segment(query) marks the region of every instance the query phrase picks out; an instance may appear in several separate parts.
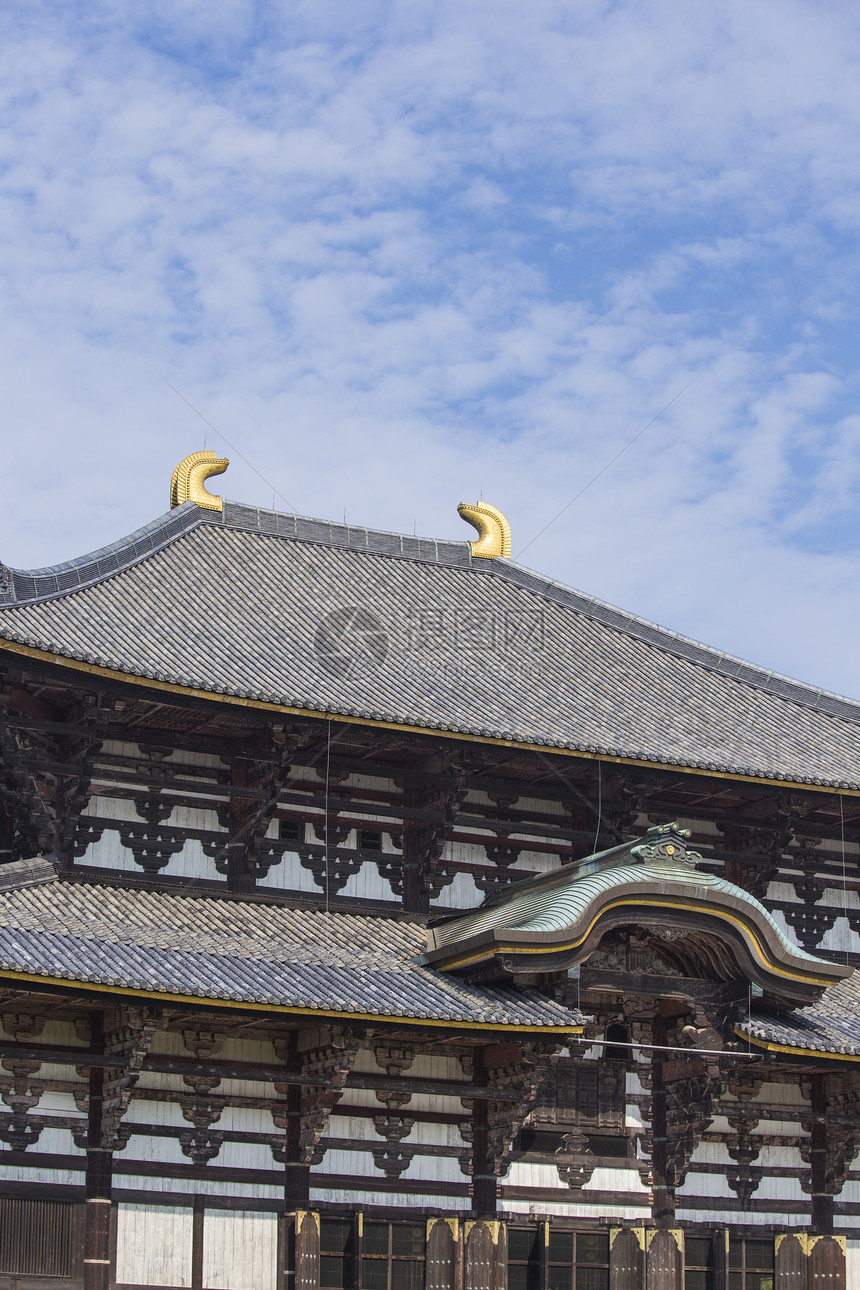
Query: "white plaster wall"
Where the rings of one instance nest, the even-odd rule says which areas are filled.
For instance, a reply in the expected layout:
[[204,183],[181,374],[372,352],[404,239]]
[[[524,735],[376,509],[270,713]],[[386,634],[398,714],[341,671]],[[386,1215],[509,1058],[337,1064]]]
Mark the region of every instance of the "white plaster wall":
[[848,1239],[846,1243],[846,1290],[860,1290],[860,1240]]
[[175,765],[184,765],[217,770],[222,770],[228,767],[229,763],[216,754],[209,754],[198,751],[175,749],[163,760]]
[[203,1286],[205,1290],[277,1290],[277,1214],[251,1211],[206,1210],[204,1217],[203,1263]]
[[[80,1169],[63,1169],[45,1168],[34,1165],[17,1166],[6,1164],[4,1157],[9,1153],[5,1145],[0,1152],[0,1175],[4,1182],[34,1184],[61,1187],[79,1187],[83,1185],[84,1177],[85,1161],[82,1157]],[[158,1185],[163,1188],[163,1182]]]
[[120,1284],[185,1287],[191,1287],[192,1239],[193,1215],[192,1209],[120,1203],[117,1207],[117,1244],[116,1281]]
[[[506,1198],[499,1201],[500,1216],[511,1215],[531,1215],[537,1217],[556,1217],[595,1219],[599,1219],[605,1215],[605,1206],[598,1208],[593,1204],[578,1202],[569,1203],[552,1201],[522,1201]],[[650,1217],[650,1209],[647,1205],[641,1206],[634,1204],[622,1204],[612,1207],[612,1222],[632,1222]]]
[[683,1206],[684,1198],[693,1196],[711,1198],[715,1200],[724,1199],[736,1200],[736,1195],[730,1188],[724,1175],[718,1174],[699,1172],[691,1165],[686,1176],[684,1184],[677,1194],[677,1203],[679,1208]]
[[448,1213],[469,1212],[471,1201],[466,1196],[453,1196],[441,1189],[438,1195],[412,1195],[408,1191],[375,1193],[366,1191],[358,1192],[340,1188],[326,1188],[313,1185],[313,1174],[311,1174],[311,1204],[343,1204],[360,1211],[374,1207],[403,1209],[408,1211],[434,1209]]
[[[227,1036],[215,1060],[229,1063],[233,1061],[277,1065],[273,1044],[266,1040]],[[190,1058],[191,1054],[184,1044],[182,1035],[173,1031],[159,1030],[154,1034],[150,1051],[150,1055],[177,1056]],[[178,1074],[162,1077],[174,1082],[164,1086],[189,1091]],[[145,1072],[140,1078],[141,1083],[148,1080],[155,1072]],[[231,1082],[222,1081],[219,1092]],[[262,1084],[269,1087],[265,1081],[254,1081],[255,1085]],[[189,1029],[194,1030],[194,1024],[189,1024]],[[208,1026],[204,1025],[201,1029],[208,1030]],[[152,1087],[163,1087],[153,1083]],[[250,1081],[241,1081],[244,1085]]]
[[[192,1196],[196,1195],[247,1200],[269,1200],[282,1203],[284,1194],[282,1172],[276,1185],[241,1182],[237,1183],[222,1181],[217,1175],[217,1161],[210,1166],[213,1171],[211,1179],[160,1178],[143,1176],[115,1175],[113,1193],[121,1201],[124,1191],[151,1192],[161,1195],[166,1191]],[[74,1176],[71,1181],[80,1183],[80,1176]]]
[[[860,1204],[860,1176],[856,1170],[852,1170],[841,1191],[835,1199],[838,1204],[842,1203],[855,1205]],[[854,1227],[858,1225],[857,1215],[844,1219],[845,1225]]]
[[450,885],[445,886],[432,902],[436,906],[454,909],[466,909],[473,908],[483,902],[484,894],[476,886],[473,876],[468,873],[456,873]]
[[[738,1223],[738,1211],[721,1210],[716,1203],[713,1209],[686,1209],[680,1203],[675,1213],[678,1221],[732,1228]],[[758,1211],[754,1210],[743,1211],[743,1224],[758,1226],[763,1228],[774,1227],[784,1228],[786,1224],[786,1215],[778,1207],[773,1210]],[[804,1227],[806,1223],[796,1220],[794,1216],[789,1221],[790,1225]]]
[[[839,916],[833,925],[819,942],[819,948],[837,953],[848,952],[858,952],[860,948],[860,936],[851,929],[846,918]],[[840,891],[834,903],[838,908],[845,908]],[[848,893],[852,895],[856,893]]]
[[274,864],[265,877],[257,879],[257,888],[262,889],[282,890],[286,889],[311,893],[322,897],[323,891],[315,882],[312,872],[303,866],[295,852],[287,851],[280,862]]
[[766,901],[783,901],[796,904],[801,903],[792,883],[780,880],[774,880],[769,883],[766,897]]

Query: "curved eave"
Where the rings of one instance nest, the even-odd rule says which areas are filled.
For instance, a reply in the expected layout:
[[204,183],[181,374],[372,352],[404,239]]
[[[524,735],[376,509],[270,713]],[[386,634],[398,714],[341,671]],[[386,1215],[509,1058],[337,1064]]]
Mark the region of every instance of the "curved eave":
[[506,928],[491,928],[460,943],[449,944],[427,952],[427,961],[441,971],[466,970],[504,954],[527,960],[542,956],[568,956],[571,964],[581,960],[588,948],[588,941],[604,922],[618,923],[620,918],[612,916],[617,910],[634,922],[643,909],[667,910],[700,916],[706,920],[727,923],[740,935],[765,978],[775,978],[793,987],[819,992],[850,975],[852,970],[818,959],[814,969],[804,967],[802,961],[776,952],[780,947],[773,943],[771,929],[761,925],[739,901],[732,901],[734,908],[727,908],[725,898],[720,904],[715,891],[706,899],[689,894],[656,893],[644,889],[628,891],[610,900],[599,898],[591,902],[577,926],[549,932],[535,932]]
[[263,714],[288,715],[448,739],[458,742],[502,747],[585,760],[662,770],[714,779],[727,780],[841,796],[860,797],[860,789],[799,779],[795,780],[726,769],[722,771],[681,761],[638,758],[633,756],[564,745],[540,743],[466,732],[428,724],[413,724],[319,708],[300,707],[190,686],[94,664],[68,655],[31,646],[0,636],[0,652],[31,659],[53,667],[67,668],[77,673],[181,697],[234,706]]

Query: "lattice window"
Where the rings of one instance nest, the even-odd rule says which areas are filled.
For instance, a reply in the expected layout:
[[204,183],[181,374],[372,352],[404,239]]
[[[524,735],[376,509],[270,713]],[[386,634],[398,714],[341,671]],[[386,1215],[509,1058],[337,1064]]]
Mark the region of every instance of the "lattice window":
[[[607,1233],[551,1232],[546,1253],[548,1290],[609,1290],[609,1242]],[[538,1290],[541,1284],[539,1232],[537,1228],[520,1229],[508,1228],[508,1290]]]
[[509,1227],[507,1233],[508,1290],[540,1290],[540,1253],[538,1228],[521,1229]]
[[715,1245],[713,1239],[687,1236],[685,1240],[685,1290],[714,1290],[715,1282]]
[[17,1198],[0,1198],[0,1274],[16,1277],[80,1277],[83,1272],[81,1261],[83,1238],[83,1206],[73,1202]]
[[425,1224],[368,1222],[364,1224],[362,1243],[362,1290],[423,1290],[425,1266]]
[[729,1275],[728,1282],[729,1290],[773,1290],[775,1261],[773,1240],[738,1240],[730,1240],[729,1251]]
[[547,1256],[549,1290],[609,1290],[609,1241],[607,1233],[550,1232]]
[[355,1282],[355,1229],[352,1220],[327,1219],[323,1218],[320,1227],[320,1290],[351,1290]]

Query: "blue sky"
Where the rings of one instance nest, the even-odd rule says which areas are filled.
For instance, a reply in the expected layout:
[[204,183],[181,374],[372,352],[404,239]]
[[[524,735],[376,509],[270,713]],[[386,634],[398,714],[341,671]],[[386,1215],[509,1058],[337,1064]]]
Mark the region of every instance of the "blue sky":
[[[235,0],[84,4],[10,0],[0,14],[5,130],[0,146],[0,318],[5,423],[0,558],[19,567],[61,561],[113,540],[164,511],[173,464],[192,450],[225,447],[164,383],[175,384],[300,512],[443,537],[469,537],[455,506],[481,494],[510,517],[516,553],[691,377],[693,385],[523,557],[533,567],[684,633],[828,688],[860,697],[860,384],[857,371],[860,150],[860,19],[850,3],[611,3],[538,0],[273,5]],[[220,486],[228,497],[271,506],[273,491],[235,457]]]

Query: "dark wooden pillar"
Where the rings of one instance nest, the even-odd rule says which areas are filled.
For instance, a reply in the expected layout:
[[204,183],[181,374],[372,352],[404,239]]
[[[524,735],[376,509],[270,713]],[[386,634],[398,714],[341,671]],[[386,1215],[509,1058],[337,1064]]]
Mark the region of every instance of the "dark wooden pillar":
[[[471,1116],[472,1138],[472,1212],[478,1218],[493,1218],[497,1211],[497,1180],[491,1166],[489,1135],[489,1101],[484,1098],[476,1098],[473,1103]],[[484,1050],[476,1050],[473,1078],[476,1087],[486,1088],[488,1081]]]
[[[249,851],[247,840],[243,837],[241,842],[227,843],[226,872],[226,884],[229,891],[246,894],[254,891],[256,883],[253,873],[249,871],[248,861]],[[229,837],[241,836],[254,804],[250,799],[240,797],[231,797],[229,809]],[[234,758],[231,764],[231,782],[238,787],[248,787],[250,762],[242,758]]]
[[[289,1084],[286,1091],[285,1166],[285,1205],[287,1212],[308,1208],[310,1187],[310,1164],[302,1159],[301,1139],[303,1087],[298,1084]],[[298,1031],[292,1031],[289,1037],[288,1059],[285,1065],[288,1071],[301,1074],[302,1062],[298,1046]]]
[[830,1235],[833,1231],[833,1197],[827,1190],[827,1165],[828,1129],[825,1118],[828,1109],[825,1076],[818,1074],[811,1076],[811,1109],[815,1117],[811,1125],[810,1144],[810,1165],[812,1189],[811,1200],[812,1204],[811,1224],[813,1233],[817,1235]]
[[[654,1050],[651,1059],[652,1138],[652,1214],[655,1224],[661,1228],[672,1228],[675,1218],[675,1201],[674,1190],[669,1182],[667,1093],[664,1075],[664,1054]],[[666,1045],[666,1028],[664,1020],[658,1016],[653,1021],[653,1042],[658,1045]]]
[[[111,1280],[111,1218],[112,1152],[104,1146],[102,1129],[105,1071],[104,1067],[90,1067],[89,1072],[87,1146],[86,1150],[84,1271],[83,1290],[108,1290]],[[91,1043],[94,1053],[104,1053],[104,1013],[95,1012],[90,1015]]]
[[193,1207],[192,1230],[191,1290],[202,1290],[203,1283],[205,1207],[205,1197],[199,1195],[194,1197]]
[[[404,910],[414,913],[427,913],[429,909],[429,893],[426,886],[424,869],[427,827],[417,820],[405,819],[403,829],[402,852],[403,876],[403,888],[402,903]],[[420,809],[425,803],[426,794],[411,786],[408,780],[403,793],[403,804],[405,808]]]
[[[286,1108],[285,1121],[285,1169],[284,1188],[285,1210],[284,1259],[284,1290],[297,1290],[309,1274],[307,1260],[314,1257],[306,1248],[311,1240],[314,1215],[308,1214],[310,1187],[310,1165],[302,1160],[301,1139],[303,1086],[290,1084],[285,1091]],[[303,1068],[298,1046],[298,1031],[293,1031],[289,1034],[286,1070],[300,1073]],[[319,1261],[319,1243],[317,1238],[316,1257],[317,1266]],[[308,1219],[310,1223],[303,1238],[302,1233]],[[278,1122],[283,1123],[279,1115]]]

